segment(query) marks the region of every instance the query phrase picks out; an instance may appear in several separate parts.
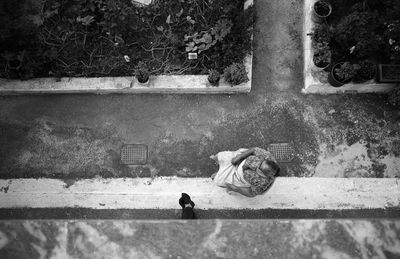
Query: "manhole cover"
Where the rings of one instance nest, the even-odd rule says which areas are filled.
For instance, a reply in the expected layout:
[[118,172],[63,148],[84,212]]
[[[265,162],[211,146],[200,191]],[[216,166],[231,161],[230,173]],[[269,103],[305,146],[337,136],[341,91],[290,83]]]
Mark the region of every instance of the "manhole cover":
[[146,145],[140,144],[127,144],[122,147],[121,152],[121,161],[123,164],[132,165],[139,165],[146,164],[148,155],[148,149]]
[[294,150],[292,146],[288,143],[275,143],[269,145],[268,150],[269,151],[274,155],[275,159],[279,162],[289,162],[293,160],[294,156]]

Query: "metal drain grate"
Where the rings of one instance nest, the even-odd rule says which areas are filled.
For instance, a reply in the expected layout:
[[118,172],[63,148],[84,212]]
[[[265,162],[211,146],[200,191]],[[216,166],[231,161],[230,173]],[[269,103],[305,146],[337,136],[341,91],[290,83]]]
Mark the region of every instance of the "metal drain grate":
[[148,148],[146,145],[140,144],[127,144],[122,147],[121,152],[121,161],[123,164],[130,165],[141,165],[146,164],[148,155]]
[[269,151],[274,155],[275,159],[279,162],[289,162],[293,160],[294,156],[294,150],[292,146],[288,143],[275,143],[269,145],[268,150]]

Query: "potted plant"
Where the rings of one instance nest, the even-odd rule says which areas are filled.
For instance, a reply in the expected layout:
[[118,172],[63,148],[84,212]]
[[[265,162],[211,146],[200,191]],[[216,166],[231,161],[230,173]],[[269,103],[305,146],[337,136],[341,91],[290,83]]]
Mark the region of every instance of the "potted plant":
[[215,69],[211,69],[209,70],[208,79],[209,83],[213,86],[218,86],[220,78],[220,73]]
[[330,15],[332,11],[332,7],[330,3],[324,0],[317,0],[319,1],[315,2],[314,7],[313,5],[314,16],[313,16],[316,21],[320,21],[326,18]]
[[315,24],[312,33],[307,34],[311,36],[313,48],[318,43],[325,43],[329,44],[333,36],[332,28],[328,25],[325,23]]
[[354,82],[359,83],[363,83],[367,81],[371,80],[375,78],[377,69],[376,70],[376,65],[372,62],[368,60],[364,60],[358,63],[360,67],[355,76],[353,80]]
[[247,72],[244,65],[240,63],[232,63],[232,64],[224,69],[224,79],[229,83],[232,85],[238,85],[245,82],[249,81],[249,79],[247,75]]
[[396,87],[390,92],[388,97],[388,101],[391,105],[396,107],[400,107],[400,87]]
[[144,84],[144,85],[148,84],[150,73],[148,67],[145,62],[141,61],[139,61],[135,68],[135,75],[137,79],[140,84]]
[[340,87],[347,83],[349,83],[353,78],[356,74],[359,69],[360,69],[360,65],[356,64],[352,64],[349,62],[341,62],[343,63],[338,63],[333,66],[331,71],[328,76],[328,81],[332,86],[336,87]]
[[327,68],[330,64],[331,60],[331,51],[327,43],[316,43],[314,47],[315,49],[315,51],[313,57],[313,61],[316,67],[323,69]]

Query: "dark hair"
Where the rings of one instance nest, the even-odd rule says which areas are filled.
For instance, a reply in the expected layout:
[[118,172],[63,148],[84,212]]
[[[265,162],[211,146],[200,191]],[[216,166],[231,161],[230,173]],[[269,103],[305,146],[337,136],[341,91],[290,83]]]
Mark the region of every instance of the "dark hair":
[[278,175],[280,171],[280,167],[279,166],[275,161],[269,159],[265,159],[267,160],[264,160],[269,166],[270,167],[275,171],[275,175]]

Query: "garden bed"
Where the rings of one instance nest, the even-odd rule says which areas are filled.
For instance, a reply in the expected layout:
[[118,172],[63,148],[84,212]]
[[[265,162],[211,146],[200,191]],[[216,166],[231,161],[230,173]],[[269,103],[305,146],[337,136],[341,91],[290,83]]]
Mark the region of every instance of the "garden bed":
[[[236,25],[229,25],[229,16],[227,12],[227,18],[216,18],[216,22],[210,20],[208,25],[210,33],[205,32],[204,24],[197,24],[195,15],[184,17],[188,24],[188,33],[183,36],[178,33],[179,37],[175,39],[176,48],[165,54],[165,49],[170,49],[169,45],[158,46],[150,38],[149,45],[140,44],[139,48],[146,49],[142,54],[135,54],[135,48],[129,46],[138,45],[133,43],[128,44],[128,37],[121,39],[111,28],[115,46],[111,49],[102,51],[113,53],[113,58],[119,57],[120,66],[104,74],[105,68],[104,63],[111,64],[110,59],[106,62],[98,58],[97,63],[93,61],[94,66],[87,66],[95,54],[88,56],[89,60],[83,60],[85,70],[74,65],[74,62],[62,65],[62,62],[54,63],[44,69],[34,71],[24,70],[25,74],[18,73],[11,74],[7,79],[4,75],[0,79],[0,94],[61,93],[198,93],[202,94],[213,93],[241,93],[250,92],[251,88],[252,64],[252,25],[245,30],[250,33],[249,39],[239,35],[238,46],[229,45],[234,43],[232,38],[236,37]],[[248,79],[240,82],[236,85],[226,81],[223,74],[229,63],[242,63]],[[173,31],[172,24],[178,23],[183,8],[171,15],[162,12],[164,27],[158,26],[157,30],[162,36],[155,35],[159,38]],[[146,84],[139,83],[137,73],[137,65],[138,61],[145,61],[150,73],[149,80]],[[211,69],[215,69],[222,75],[217,87],[209,82],[207,73]],[[237,3],[244,3],[244,10],[253,15],[249,8],[253,4],[253,0],[238,0]],[[234,36],[227,33],[217,34],[218,27],[231,26]],[[85,14],[87,16],[80,16],[80,29],[86,23],[91,23],[90,16]],[[188,60],[188,52],[197,53],[198,58],[194,60]],[[156,51],[146,52],[151,48],[155,49],[160,48],[164,49],[161,54]],[[242,48],[245,44],[248,49],[239,53],[236,48]],[[53,43],[47,38],[46,42],[50,44],[59,44],[53,38]],[[228,25],[220,26],[221,20],[228,21]],[[94,38],[87,40],[85,44],[90,45]],[[45,57],[53,55],[50,48]],[[87,2],[100,2],[102,1],[91,0]],[[148,42],[140,37],[136,39]],[[57,69],[63,66],[69,69]],[[144,11],[146,7],[137,8]],[[176,54],[174,59],[168,57]],[[210,62],[209,57],[214,57]],[[87,21],[82,19],[89,17]],[[246,18],[253,20],[251,16]],[[125,52],[129,55],[121,55]],[[36,74],[32,79],[32,73]]]
[[[324,70],[316,66],[313,61],[315,50],[314,51],[312,36],[310,36],[317,24],[313,18],[313,9],[314,3],[318,0],[304,0],[304,13],[303,36],[304,64],[304,87],[302,90],[303,93],[316,93],[325,94],[348,93],[386,93],[391,91],[396,85],[396,83],[379,83],[374,79],[359,83],[350,82],[340,87],[334,87],[328,82],[328,78],[330,67]],[[333,19],[338,19],[337,14],[344,10],[335,10],[335,5],[333,5],[332,15],[336,12],[336,17],[331,17],[331,20],[327,20],[328,23],[334,23]],[[341,61],[348,61],[346,60],[338,60],[337,58],[336,62]],[[336,57],[332,57],[333,60]]]

